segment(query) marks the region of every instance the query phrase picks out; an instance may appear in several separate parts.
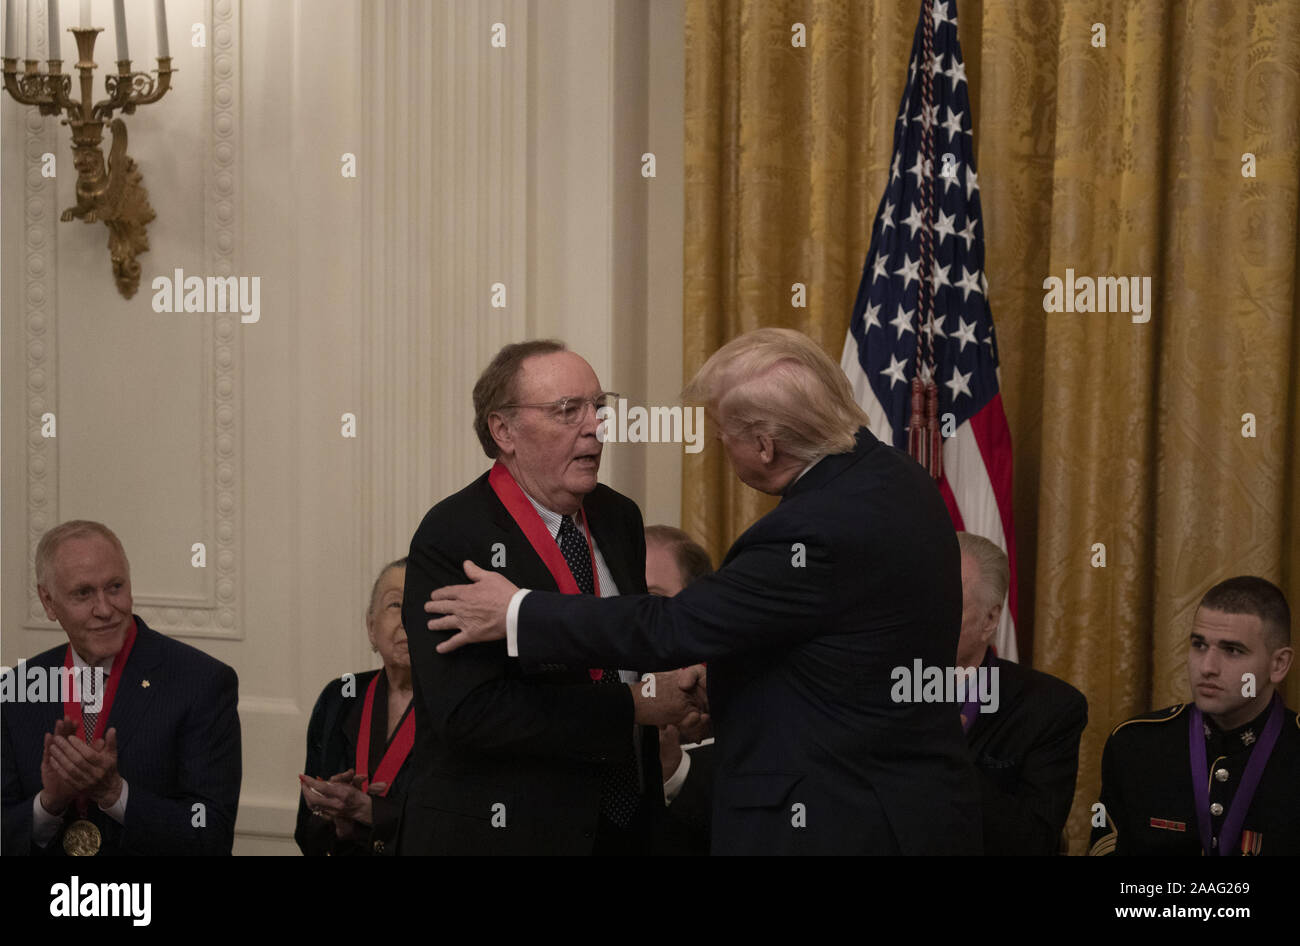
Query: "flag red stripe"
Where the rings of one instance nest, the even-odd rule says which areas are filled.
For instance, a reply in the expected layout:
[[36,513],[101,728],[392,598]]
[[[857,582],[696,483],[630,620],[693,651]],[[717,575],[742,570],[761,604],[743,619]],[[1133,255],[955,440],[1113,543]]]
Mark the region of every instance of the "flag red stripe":
[[969,420],[994,492],[1000,515],[1010,568],[1009,606],[1018,629],[1018,587],[1012,505],[1012,448],[1008,424],[999,391],[985,406]]

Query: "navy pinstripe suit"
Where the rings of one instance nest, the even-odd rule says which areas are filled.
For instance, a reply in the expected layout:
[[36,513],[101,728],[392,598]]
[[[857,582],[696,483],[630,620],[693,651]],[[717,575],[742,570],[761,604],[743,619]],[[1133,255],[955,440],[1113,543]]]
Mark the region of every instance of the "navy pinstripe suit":
[[[117,727],[119,772],[129,785],[124,826],[89,804],[88,818],[98,826],[103,836],[102,854],[142,855],[231,854],[241,778],[241,740],[237,706],[237,676],[233,669],[193,647],[153,631],[137,616],[137,638],[125,666],[106,727]],[[51,732],[64,711],[60,702],[8,703],[3,711],[3,842],[5,854],[63,854],[59,834],[44,850],[32,844],[33,799],[41,790],[40,765],[44,734]],[[63,666],[67,643],[30,658],[26,665],[46,668]],[[204,826],[197,826],[193,805],[202,803]],[[75,803],[64,814],[65,824],[77,816]]]

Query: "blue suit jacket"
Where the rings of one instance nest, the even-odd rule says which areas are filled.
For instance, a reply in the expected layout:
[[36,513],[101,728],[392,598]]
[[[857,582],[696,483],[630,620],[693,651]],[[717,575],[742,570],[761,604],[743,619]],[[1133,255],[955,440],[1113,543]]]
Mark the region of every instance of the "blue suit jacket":
[[[124,826],[89,804],[88,818],[98,826],[103,837],[102,854],[144,855],[231,854],[241,778],[241,741],[237,707],[237,676],[233,669],[193,647],[153,631],[137,616],[137,638],[125,666],[106,727],[117,728],[118,768],[129,787]],[[32,845],[33,798],[41,791],[40,765],[44,737],[64,714],[61,702],[17,703],[6,704],[3,715],[3,841],[5,854],[63,854],[60,834],[44,849]],[[62,667],[67,643],[26,660],[27,666]],[[77,816],[74,803],[64,815],[65,825]],[[193,806],[203,804],[201,820]]]
[[523,599],[519,617],[519,655],[524,668],[547,662],[602,663],[662,670],[707,660],[716,760],[712,853],[981,853],[981,829],[976,778],[961,734],[958,707],[950,703],[896,702],[891,697],[893,668],[954,665],[962,610],[959,546],[944,504],[930,476],[906,454],[880,442],[863,427],[852,452],[825,457],[787,490],[781,504],[738,538],[718,571],[695,582],[674,597],[635,596],[606,599],[532,592]]

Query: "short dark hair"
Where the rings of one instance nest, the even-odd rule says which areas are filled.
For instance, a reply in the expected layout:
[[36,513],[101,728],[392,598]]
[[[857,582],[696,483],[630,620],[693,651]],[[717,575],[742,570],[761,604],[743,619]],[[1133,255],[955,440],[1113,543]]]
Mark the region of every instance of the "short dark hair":
[[552,338],[509,344],[500,349],[478,378],[473,390],[474,430],[486,455],[494,460],[500,452],[492,436],[488,421],[489,416],[517,399],[517,380],[523,361],[535,355],[551,354],[569,350],[564,342]]
[[708,552],[681,529],[665,525],[652,525],[645,528],[645,535],[647,544],[654,542],[667,548],[673,556],[681,575],[684,588],[700,578],[712,573],[714,569]]
[[1291,617],[1290,610],[1284,594],[1275,584],[1256,576],[1237,576],[1220,582],[1207,591],[1198,606],[1230,614],[1252,615],[1260,618],[1268,644],[1273,651],[1290,645],[1291,636],[1290,631]]

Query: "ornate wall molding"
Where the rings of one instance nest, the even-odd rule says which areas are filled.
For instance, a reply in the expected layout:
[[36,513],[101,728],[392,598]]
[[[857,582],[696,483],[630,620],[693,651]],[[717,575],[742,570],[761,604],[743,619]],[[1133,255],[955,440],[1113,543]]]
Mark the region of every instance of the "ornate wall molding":
[[[203,593],[196,595],[135,595],[135,610],[154,628],[173,637],[237,639],[243,637],[239,582],[242,534],[240,492],[241,445],[239,312],[210,315],[210,328],[203,337],[201,444],[200,468],[207,474],[202,493],[203,539],[209,552]],[[24,150],[29,170],[25,185],[25,257],[23,294],[26,334],[27,498],[27,628],[59,631],[58,625],[47,620],[35,587],[34,554],[41,535],[59,522],[57,438],[42,438],[40,417],[57,403],[56,317],[57,219],[55,184],[39,175],[41,153],[58,150],[57,123],[44,121],[34,108],[23,119],[26,132]],[[238,46],[241,0],[208,0],[206,7],[209,42],[202,81],[210,107],[204,175],[203,259],[207,275],[236,274],[240,186],[239,165],[240,91]],[[44,42],[45,18],[38,27]],[[189,38],[177,30],[176,42]]]
[[[41,535],[58,522],[57,438],[42,437],[42,415],[49,411],[57,415],[56,378],[57,309],[55,267],[57,243],[57,189],[55,179],[41,176],[41,156],[48,152],[57,153],[57,121],[46,121],[35,108],[25,108],[23,118],[24,135],[23,154],[26,166],[24,190],[24,256],[22,297],[25,331],[26,499],[28,621],[54,627],[47,621],[35,587],[34,554]],[[48,49],[47,23],[41,16],[35,30],[39,49]]]
[[[372,575],[383,562],[406,553],[412,533],[429,507],[482,472],[488,463],[471,431],[470,392],[481,368],[502,345],[526,335],[528,202],[529,64],[532,5],[526,0],[469,0],[432,4],[379,1],[366,4],[362,18],[362,101],[366,103],[364,166],[374,169],[366,178],[362,215],[362,405],[374,439],[362,462],[360,500],[360,574]],[[491,307],[491,286],[506,284],[506,308]],[[505,24],[507,47],[492,47],[493,23]]]

